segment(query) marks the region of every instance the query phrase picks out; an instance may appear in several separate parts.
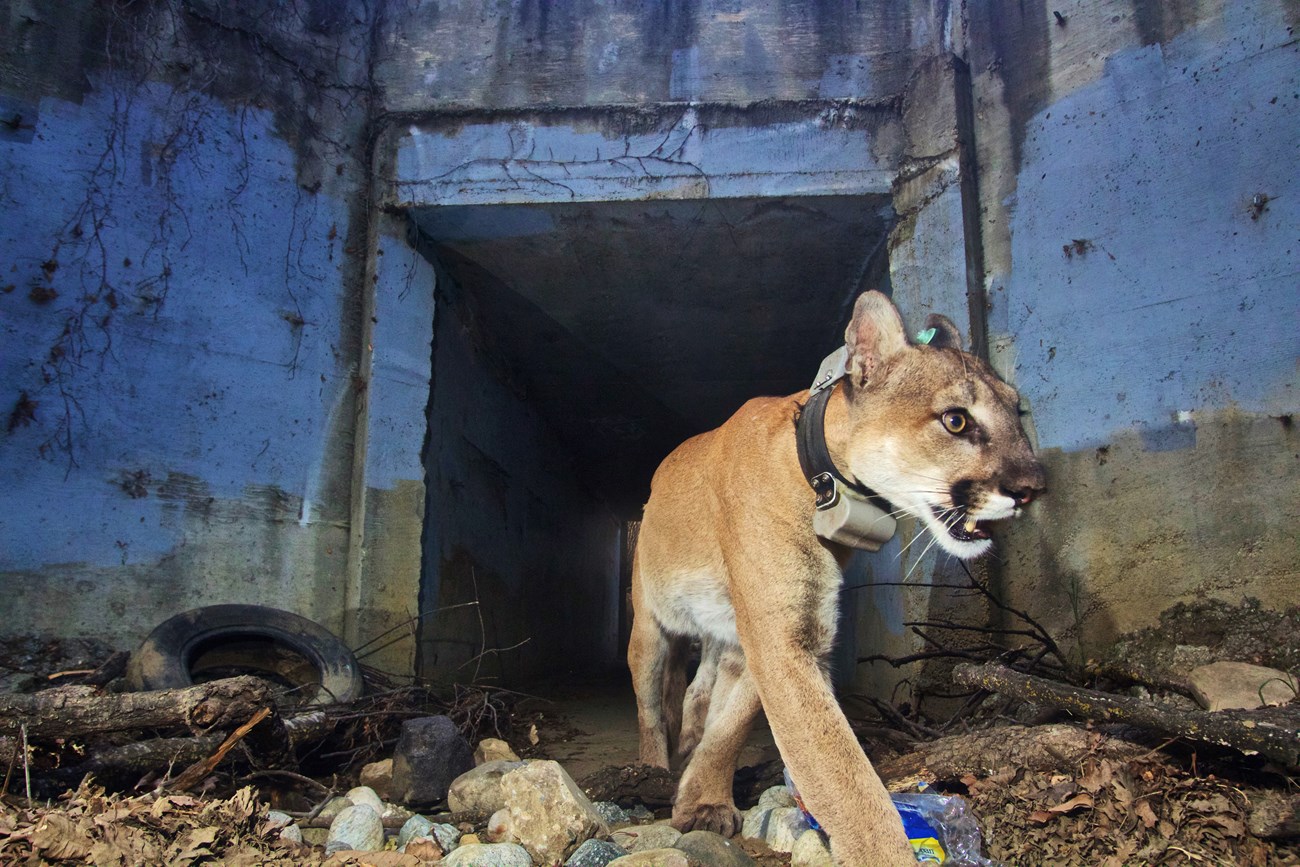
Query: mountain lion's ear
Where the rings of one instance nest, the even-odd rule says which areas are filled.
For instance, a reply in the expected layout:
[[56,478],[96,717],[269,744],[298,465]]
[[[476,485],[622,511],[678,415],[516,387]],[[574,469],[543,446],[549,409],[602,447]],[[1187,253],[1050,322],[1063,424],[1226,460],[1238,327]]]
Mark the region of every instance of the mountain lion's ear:
[[933,337],[928,341],[928,345],[940,348],[948,348],[960,350],[964,349],[962,336],[956,325],[947,317],[940,314],[930,314],[926,320],[926,329],[934,332]]
[[854,387],[864,386],[877,368],[888,358],[907,347],[908,343],[902,320],[893,303],[883,294],[874,290],[863,293],[856,301],[852,318],[845,332],[845,341],[848,352],[846,369],[850,381]]

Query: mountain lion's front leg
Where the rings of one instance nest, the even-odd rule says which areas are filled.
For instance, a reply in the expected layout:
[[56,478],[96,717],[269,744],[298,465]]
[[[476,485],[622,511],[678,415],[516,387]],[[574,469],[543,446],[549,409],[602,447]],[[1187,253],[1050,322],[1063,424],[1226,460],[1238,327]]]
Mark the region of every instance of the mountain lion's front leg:
[[816,559],[816,551],[811,550],[788,557],[745,558],[746,581],[733,584],[737,624],[746,662],[782,756],[807,807],[828,834],[835,862],[843,867],[915,867],[916,860],[890,796],[859,745],[823,673],[818,657],[829,649],[834,629],[834,599],[839,575],[808,574],[794,567]]

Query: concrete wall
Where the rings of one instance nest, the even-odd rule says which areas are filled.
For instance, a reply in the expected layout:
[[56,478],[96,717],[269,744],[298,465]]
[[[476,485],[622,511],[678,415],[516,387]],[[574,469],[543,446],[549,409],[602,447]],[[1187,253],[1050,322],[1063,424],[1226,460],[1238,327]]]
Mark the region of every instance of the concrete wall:
[[393,112],[591,105],[642,105],[682,101],[746,104],[754,101],[849,98],[890,101],[900,95],[918,60],[960,39],[961,19],[946,0],[893,0],[857,4],[802,0],[747,2],[740,0],[667,0],[653,3],[601,0],[556,3],[539,0],[486,4],[472,0],[413,0],[387,16],[377,66],[377,81],[386,109]]
[[1294,604],[1300,488],[1296,485],[1297,333],[1297,227],[1300,217],[1297,6],[1283,2],[1077,2],[1060,4],[996,2],[972,14],[970,56],[975,82],[990,329],[994,360],[1014,378],[1028,400],[1052,491],[1006,539],[1009,556],[1001,576],[1011,597],[1094,655],[1118,632],[1152,624],[1160,610],[1184,599],[1257,597],[1272,607]]
[[582,488],[571,452],[503,374],[497,361],[482,356],[483,333],[494,324],[464,313],[460,305],[442,301],[435,330],[434,369],[426,460],[429,481],[420,652],[420,672],[427,677],[464,681],[478,673],[504,683],[523,683],[528,676],[545,672],[602,672],[621,665],[621,649],[616,646],[618,631],[620,524],[596,492]]
[[[60,4],[0,0],[0,191],[6,216],[0,228],[0,577],[7,594],[5,631],[99,636],[126,648],[166,615],[209,601],[255,601],[303,612],[360,644],[391,629],[368,661],[401,674],[414,668],[419,607],[464,597],[463,579],[421,582],[426,503],[445,510],[455,489],[424,490],[430,382],[435,396],[433,268],[407,243],[405,221],[382,206],[611,198],[892,193],[899,222],[888,243],[893,291],[914,321],[933,309],[952,315],[1025,394],[1054,489],[1005,540],[1006,564],[992,574],[1016,601],[1091,650],[1181,598],[1254,596],[1281,606],[1295,577],[1296,348],[1297,8],[1289,2],[933,2],[473,3],[391,2],[376,23],[368,3],[222,4],[206,0]],[[552,463],[534,477],[521,469],[554,452],[526,406],[514,405],[452,344],[439,348],[527,437],[515,444],[444,403],[429,453],[452,457],[438,478],[479,483],[478,452],[519,480],[497,522],[428,528],[437,563],[482,565],[510,600],[563,577],[558,553],[529,561],[554,518],[527,498],[568,504],[556,532],[580,540],[587,575],[614,568],[608,517]],[[930,604],[880,589],[857,591],[858,638],[907,647],[902,621]],[[876,577],[944,578],[944,563],[901,555],[875,563]],[[607,605],[593,596],[590,607],[547,615],[560,633]],[[503,526],[522,547],[508,555],[489,549]],[[563,652],[606,654],[604,632]],[[523,632],[502,613],[499,643]]]
[[0,580],[4,589],[4,631],[95,636],[128,648],[165,616],[199,604],[234,601],[263,603],[299,611],[338,631],[345,627],[353,453],[366,226],[364,138],[368,25],[363,4],[74,3],[15,2],[0,3],[0,180],[4,217],[0,224],[0,373],[5,429],[0,438]]

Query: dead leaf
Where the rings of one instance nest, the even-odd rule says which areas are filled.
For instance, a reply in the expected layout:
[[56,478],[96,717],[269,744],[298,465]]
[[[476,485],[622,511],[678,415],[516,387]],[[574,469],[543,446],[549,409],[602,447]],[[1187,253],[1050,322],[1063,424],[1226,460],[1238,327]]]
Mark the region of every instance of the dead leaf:
[[1145,800],[1138,800],[1134,807],[1134,811],[1142,822],[1143,826],[1149,830],[1155,827],[1158,821],[1158,818],[1149,803]]
[[33,847],[41,852],[44,857],[55,860],[81,860],[88,856],[94,843],[93,838],[82,828],[75,824],[67,817],[58,813],[52,812],[43,816],[32,831],[29,839]]
[[531,745],[536,746],[540,740],[536,724],[531,724],[528,736]]

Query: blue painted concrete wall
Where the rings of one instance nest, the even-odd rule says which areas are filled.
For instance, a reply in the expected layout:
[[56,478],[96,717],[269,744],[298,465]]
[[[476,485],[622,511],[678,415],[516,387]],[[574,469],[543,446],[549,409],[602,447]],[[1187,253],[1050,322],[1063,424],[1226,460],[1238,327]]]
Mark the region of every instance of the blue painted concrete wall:
[[[1015,379],[1032,411],[1031,422],[1048,465],[1050,495],[1032,508],[1029,520],[1009,533],[1001,577],[1009,594],[1087,654],[1101,652],[1117,633],[1152,624],[1161,610],[1183,600],[1256,598],[1279,608],[1295,604],[1295,522],[1300,512],[1295,460],[1300,450],[1291,420],[1300,405],[1300,268],[1300,174],[1300,61],[1294,4],[1260,0],[1206,8],[1141,2],[1081,2],[1069,8],[996,3],[973,28],[972,67],[983,71],[976,80],[984,238],[989,260],[990,329],[995,361]],[[1067,16],[1064,26],[1050,23],[1055,8]]]
[[[1003,330],[1017,336],[1016,376],[1033,393],[1040,444],[1071,451],[1102,446],[1122,431],[1135,430],[1149,449],[1194,447],[1196,421],[1179,413],[1228,409],[1281,416],[1298,406],[1296,358],[1300,348],[1300,241],[1295,232],[1300,223],[1300,64],[1279,8],[1258,4],[1228,4],[1221,21],[1186,33],[1167,43],[1133,47],[1108,56],[1099,79],[1068,94],[1034,118],[1027,132],[1011,227],[1014,268],[1000,306]],[[1267,203],[1258,209],[1251,202],[1257,194]]]
[[60,9],[7,9],[0,91],[0,306],[0,570],[5,632],[92,637],[130,648],[164,617],[183,609],[215,602],[263,603],[300,612],[339,632],[344,629],[360,326],[360,281],[367,251],[356,246],[363,105],[349,92],[366,29],[329,11],[160,2],[120,10],[100,3]]

